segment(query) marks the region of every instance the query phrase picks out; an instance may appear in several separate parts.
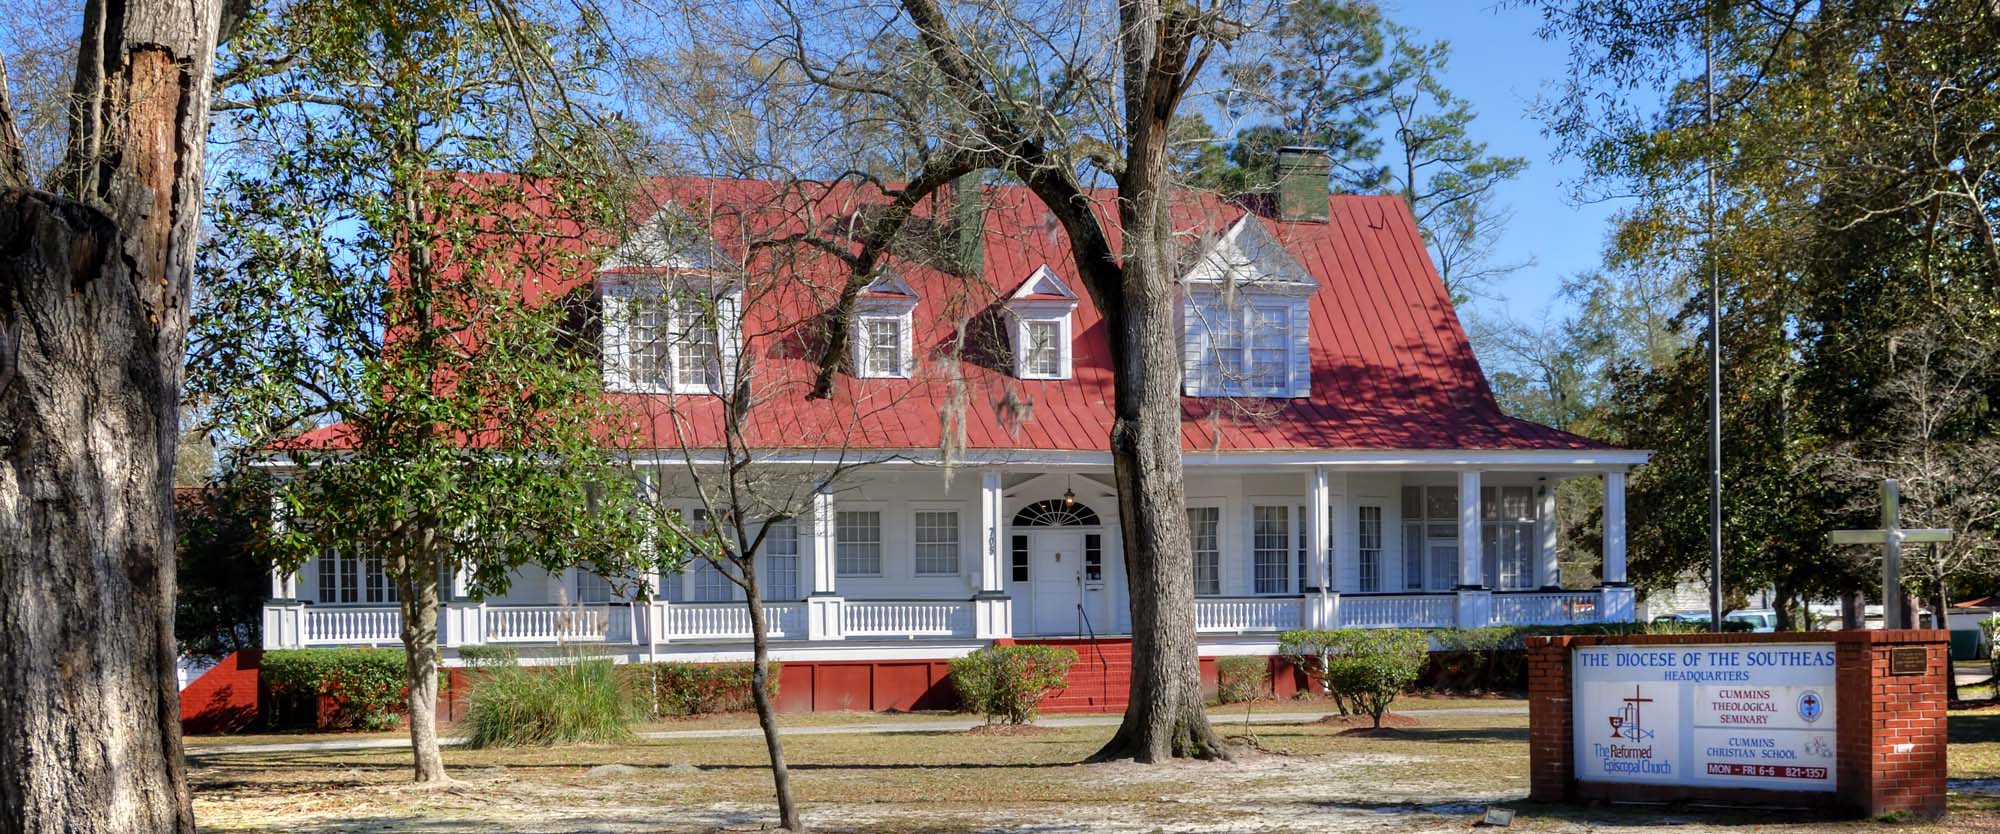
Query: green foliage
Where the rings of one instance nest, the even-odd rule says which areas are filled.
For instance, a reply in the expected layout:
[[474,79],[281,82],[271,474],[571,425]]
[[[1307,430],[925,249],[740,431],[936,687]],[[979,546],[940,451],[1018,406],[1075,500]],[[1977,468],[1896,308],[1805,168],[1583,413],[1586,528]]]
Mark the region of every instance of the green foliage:
[[1378,728],[1392,701],[1417,680],[1429,648],[1429,637],[1422,631],[1397,629],[1344,630],[1339,649],[1327,665],[1328,684],[1337,697],[1371,717]]
[[362,729],[379,731],[396,725],[407,683],[405,658],[402,652],[367,648],[316,648],[268,651],[263,656],[259,679],[278,702],[305,700],[309,703],[321,697],[330,699],[341,717]]
[[238,650],[259,647],[262,604],[269,594],[270,557],[265,540],[270,517],[269,481],[253,473],[234,471],[210,485],[176,489],[175,508],[177,541],[174,634],[182,654],[216,660]]
[[1066,686],[1068,669],[1079,657],[1074,650],[1062,647],[1039,645],[996,645],[979,649],[950,663],[951,678],[967,709],[983,714],[989,723],[1001,721],[1011,724],[1024,724],[1032,721],[1038,713],[1040,701],[1051,691]]
[[615,742],[631,738],[630,723],[635,715],[634,700],[611,660],[586,660],[542,667],[506,665],[487,667],[470,693],[468,746],[479,748]]
[[1524,649],[1527,638],[1543,636],[1611,636],[1653,634],[1677,634],[1706,632],[1706,628],[1676,623],[1585,623],[1566,625],[1531,626],[1493,626],[1477,628],[1456,628],[1440,629],[1430,632],[1438,651],[1477,652],[1512,651]]
[[1257,656],[1232,656],[1220,658],[1216,661],[1218,701],[1223,704],[1240,703],[1257,700],[1270,692],[1269,662],[1266,658]]
[[[746,711],[754,708],[754,665],[750,663],[669,663],[635,664],[627,667],[635,680],[650,688],[654,713],[660,716],[683,716]],[[776,699],[778,692],[781,663],[769,663],[767,696]]]
[[1993,677],[2000,678],[2000,615],[1993,615],[1978,622],[1983,644],[1986,650],[1990,670]]

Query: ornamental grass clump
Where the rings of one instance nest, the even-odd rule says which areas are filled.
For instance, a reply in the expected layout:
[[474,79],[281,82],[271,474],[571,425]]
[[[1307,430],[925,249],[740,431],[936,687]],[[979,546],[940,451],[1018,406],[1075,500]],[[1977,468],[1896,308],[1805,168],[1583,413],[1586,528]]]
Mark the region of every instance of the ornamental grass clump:
[[551,746],[560,744],[617,742],[632,738],[630,724],[635,715],[634,700],[611,661],[591,658],[548,667],[494,666],[486,668],[471,694],[469,718],[472,731],[466,744],[475,747]]
[[1040,645],[997,645],[980,649],[950,662],[950,676],[966,707],[985,716],[988,723],[1026,724],[1037,716],[1040,702],[1052,691],[1067,686],[1067,671],[1079,656],[1073,649]]

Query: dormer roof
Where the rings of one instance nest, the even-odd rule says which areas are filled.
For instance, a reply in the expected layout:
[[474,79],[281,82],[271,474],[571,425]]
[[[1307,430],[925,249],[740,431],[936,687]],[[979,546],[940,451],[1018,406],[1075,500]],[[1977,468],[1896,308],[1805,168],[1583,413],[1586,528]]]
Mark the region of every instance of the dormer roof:
[[1275,291],[1304,293],[1316,290],[1320,284],[1289,250],[1252,214],[1246,213],[1207,246],[1194,266],[1181,278],[1185,284],[1215,284],[1233,287],[1251,287]]
[[1043,264],[1031,273],[1009,296],[1009,302],[1066,302],[1072,306],[1079,300],[1076,294],[1047,264]]

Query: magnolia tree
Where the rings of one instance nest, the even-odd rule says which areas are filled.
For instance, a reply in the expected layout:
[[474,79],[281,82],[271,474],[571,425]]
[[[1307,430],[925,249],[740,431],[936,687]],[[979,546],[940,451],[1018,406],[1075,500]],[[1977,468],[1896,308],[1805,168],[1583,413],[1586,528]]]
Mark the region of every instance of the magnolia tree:
[[306,2],[256,20],[230,58],[238,84],[218,107],[240,162],[224,174],[191,358],[195,388],[247,452],[283,462],[273,542],[282,568],[331,553],[360,557],[378,582],[369,593],[399,605],[408,676],[407,704],[417,781],[445,781],[435,725],[441,582],[456,576],[475,597],[503,590],[515,568],[533,563],[555,571],[580,563],[605,576],[633,575],[646,550],[634,476],[616,452],[625,436],[579,325],[596,248],[586,230],[623,224],[623,198],[606,154],[620,138],[580,102],[600,56],[586,31],[531,16],[532,8],[420,2],[385,5]]

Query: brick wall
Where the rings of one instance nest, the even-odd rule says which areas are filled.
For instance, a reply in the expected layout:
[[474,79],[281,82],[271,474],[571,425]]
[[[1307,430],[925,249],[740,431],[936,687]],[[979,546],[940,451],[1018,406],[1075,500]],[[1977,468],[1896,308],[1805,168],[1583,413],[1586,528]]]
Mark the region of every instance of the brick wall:
[[[1531,798],[1537,801],[1663,801],[1690,800],[1827,809],[1865,817],[1895,812],[1924,817],[1942,816],[1945,809],[1946,686],[1949,646],[1945,631],[1892,630],[1810,633],[1553,637],[1529,640]],[[1753,644],[1758,643],[1831,643],[1836,651],[1837,789],[1833,794],[1755,789],[1733,789],[1578,782],[1574,767],[1571,649],[1579,646]],[[1921,649],[1925,660],[1923,674],[1891,675],[1890,658],[1895,649]]]

